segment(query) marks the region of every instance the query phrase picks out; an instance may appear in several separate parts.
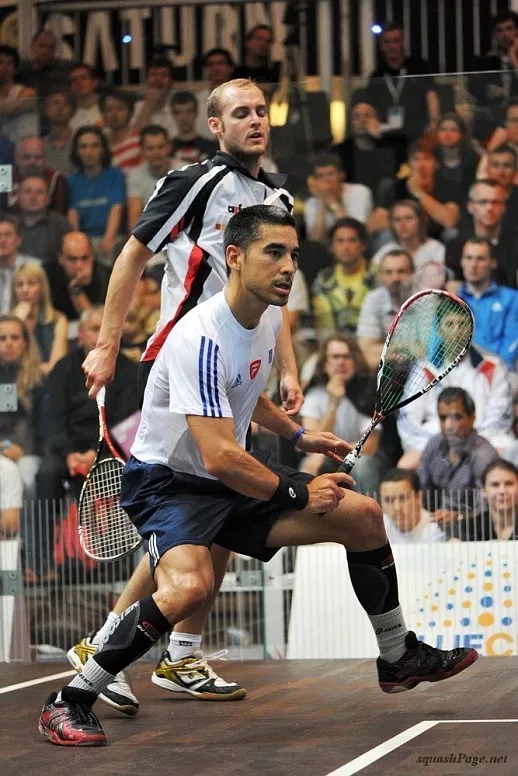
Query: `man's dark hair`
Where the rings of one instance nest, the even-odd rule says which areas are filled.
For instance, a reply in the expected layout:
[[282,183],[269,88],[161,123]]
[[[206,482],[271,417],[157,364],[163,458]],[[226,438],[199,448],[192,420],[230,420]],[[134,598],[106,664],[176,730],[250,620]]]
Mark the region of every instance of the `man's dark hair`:
[[23,175],[20,181],[20,187],[26,180],[31,179],[38,179],[44,182],[48,190],[50,189],[50,183],[48,177],[44,173],[34,172],[30,172],[24,175]]
[[[283,208],[271,205],[255,205],[241,209],[238,213],[234,214],[226,226],[223,243],[225,252],[229,245],[234,245],[246,253],[252,243],[258,239],[260,227],[264,225],[271,226],[288,226],[296,228],[296,223],[292,215]],[[231,273],[227,264],[227,276]]]
[[18,69],[20,61],[19,55],[16,49],[8,45],[2,44],[0,47],[0,55],[8,56],[11,57],[15,69]]
[[380,486],[385,482],[409,482],[414,493],[419,493],[421,486],[419,477],[416,471],[414,470],[403,468],[393,468],[385,473],[380,482]]
[[140,145],[143,145],[144,139],[149,136],[154,137],[162,135],[164,136],[166,140],[169,140],[168,134],[166,129],[162,126],[155,124],[148,124],[140,131],[139,138]]
[[93,126],[84,126],[79,128],[73,136],[72,145],[72,149],[70,155],[70,159],[73,166],[79,170],[79,172],[83,172],[84,169],[77,150],[79,141],[84,134],[94,134],[99,138],[103,151],[101,159],[101,164],[103,169],[107,168],[111,166],[111,153],[106,136],[99,127]]
[[33,35],[31,39],[31,45],[35,43],[41,35],[45,34],[49,34],[54,37],[57,42],[57,37],[55,32],[51,29],[46,27],[39,27]]
[[365,225],[357,219],[350,217],[345,217],[336,221],[330,229],[328,235],[329,243],[333,240],[335,233],[342,228],[347,228],[355,230],[360,241],[365,244],[368,242],[368,234]]
[[468,196],[468,201],[473,201],[473,194],[476,187],[480,185],[485,185],[494,188],[499,187],[505,190],[505,186],[497,181],[493,179],[486,178],[484,179],[475,180],[471,185],[469,189]]
[[470,244],[481,245],[485,245],[488,249],[489,254],[490,258],[494,258],[494,251],[493,246],[491,242],[488,238],[473,236],[473,237],[466,239],[463,244],[462,251],[464,250],[465,245]]
[[494,32],[496,26],[507,21],[512,21],[518,28],[518,14],[511,10],[505,9],[507,10],[501,10],[494,15],[491,19],[491,28]]
[[85,62],[82,61],[75,64],[70,68],[69,75],[69,79],[72,72],[79,70],[86,70],[91,78],[95,80],[98,76],[96,71],[93,66]]
[[58,94],[60,94],[64,96],[66,102],[71,109],[75,111],[77,105],[76,101],[75,96],[66,89],[62,87],[55,86],[45,95],[44,100],[44,105],[49,98]]
[[17,234],[20,235],[21,231],[21,224],[19,219],[14,215],[10,213],[4,212],[0,212],[0,223],[7,223],[13,226]]
[[447,387],[441,391],[438,397],[438,403],[449,404],[459,400],[462,404],[464,411],[470,416],[475,416],[475,404],[470,394],[462,388],[456,387]]
[[518,478],[518,469],[513,463],[502,458],[497,458],[497,459],[489,463],[485,468],[482,473],[481,481],[483,486],[485,486],[487,477],[493,470],[498,469],[502,469],[513,474]]
[[182,105],[193,104],[197,107],[198,103],[195,94],[187,90],[183,90],[174,93],[171,99],[171,107],[178,105]]
[[379,266],[380,268],[385,259],[389,257],[390,258],[397,257],[403,255],[407,258],[411,272],[415,272],[415,267],[414,263],[413,258],[409,252],[403,249],[395,248],[384,254],[380,262]]
[[265,24],[258,24],[248,30],[244,36],[244,40],[247,41],[253,37],[258,30],[266,30],[270,32],[273,37],[273,27],[269,25]]
[[342,172],[343,168],[341,161],[339,157],[331,153],[321,153],[314,155],[312,163],[312,168],[313,172],[318,168],[332,166],[338,170]]
[[146,75],[152,69],[164,68],[168,69],[172,79],[174,80],[175,74],[174,66],[169,59],[165,56],[154,56],[147,65],[146,70]]
[[510,145],[505,143],[498,146],[489,152],[488,151],[489,155],[498,155],[507,154],[512,156],[514,160],[515,166],[516,167],[518,163],[518,155],[515,149]]
[[210,58],[217,55],[224,56],[227,62],[230,67],[235,68],[235,64],[231,54],[228,50],[223,48],[215,47],[206,52],[203,56],[202,61],[203,66],[206,67]]
[[130,113],[133,111],[134,103],[134,99],[129,93],[122,90],[116,89],[110,89],[103,92],[99,100],[99,106],[102,113],[105,108],[106,100],[109,98],[113,98],[125,103]]
[[399,31],[404,34],[404,32],[402,24],[395,22],[387,22],[382,25],[382,30],[380,34],[380,41],[384,34],[395,31]]

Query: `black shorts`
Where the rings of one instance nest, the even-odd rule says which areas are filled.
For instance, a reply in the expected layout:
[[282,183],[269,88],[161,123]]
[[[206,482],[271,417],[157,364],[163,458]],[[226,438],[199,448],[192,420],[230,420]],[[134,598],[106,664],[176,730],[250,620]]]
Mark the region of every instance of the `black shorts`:
[[[160,557],[171,548],[181,545],[201,545],[210,548],[214,543],[235,552],[250,556],[265,562],[271,559],[279,549],[266,546],[267,538],[273,525],[286,512],[286,508],[270,502],[244,496],[232,490],[219,481],[173,471],[164,465],[143,463],[131,456],[124,470],[122,482],[121,505],[127,513],[143,538],[148,541],[148,548],[154,567],[158,564]],[[274,472],[306,483],[312,480],[313,476],[282,465],[272,464],[267,467]]]

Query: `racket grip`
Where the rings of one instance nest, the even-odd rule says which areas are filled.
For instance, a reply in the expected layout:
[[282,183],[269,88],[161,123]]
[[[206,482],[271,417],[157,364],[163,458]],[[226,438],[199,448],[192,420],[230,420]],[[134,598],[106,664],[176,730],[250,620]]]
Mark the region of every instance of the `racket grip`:
[[359,457],[361,457],[353,451],[347,455],[344,459],[338,470],[338,471],[346,473],[350,473]]
[[104,407],[105,405],[106,389],[104,385],[99,391],[97,394],[96,399],[97,404],[98,408]]

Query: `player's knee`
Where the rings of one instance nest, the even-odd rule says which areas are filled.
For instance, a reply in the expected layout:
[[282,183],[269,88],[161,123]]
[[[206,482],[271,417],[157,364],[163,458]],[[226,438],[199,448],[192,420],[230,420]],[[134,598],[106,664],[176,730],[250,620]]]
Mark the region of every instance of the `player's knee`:
[[213,587],[213,578],[196,571],[180,574],[176,576],[173,583],[165,585],[159,588],[157,594],[160,600],[164,605],[166,609],[180,607],[196,608],[204,604],[211,595]]
[[374,538],[382,540],[386,535],[382,509],[378,503],[374,498],[365,497],[362,503],[361,514],[360,519],[366,532]]

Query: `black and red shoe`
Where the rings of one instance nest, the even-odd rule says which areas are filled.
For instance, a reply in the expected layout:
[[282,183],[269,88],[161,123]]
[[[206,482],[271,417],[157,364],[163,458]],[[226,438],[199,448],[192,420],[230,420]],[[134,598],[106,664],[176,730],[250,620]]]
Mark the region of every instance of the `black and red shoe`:
[[66,687],[62,690],[60,702],[56,702],[57,694],[53,693],[49,696],[42,710],[38,724],[38,728],[42,736],[57,745],[72,746],[101,746],[106,744],[106,736],[97,717],[92,708],[97,697],[94,693],[71,687]]
[[414,632],[409,631],[405,639],[407,650],[400,660],[394,663],[389,663],[381,658],[377,658],[377,664],[379,683],[382,690],[387,693],[395,693],[410,690],[422,682],[434,682],[444,680],[461,672],[477,660],[478,652],[471,648],[458,648],[448,651],[438,649],[419,641]]

